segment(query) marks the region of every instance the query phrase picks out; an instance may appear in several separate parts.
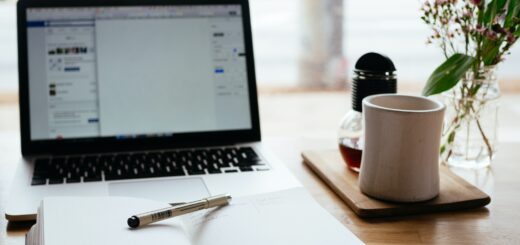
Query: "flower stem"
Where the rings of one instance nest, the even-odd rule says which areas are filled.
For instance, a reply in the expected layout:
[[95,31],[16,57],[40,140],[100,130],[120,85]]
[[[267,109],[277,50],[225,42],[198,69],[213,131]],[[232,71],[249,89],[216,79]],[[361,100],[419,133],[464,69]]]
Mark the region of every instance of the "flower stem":
[[[491,160],[493,156],[493,150],[490,143],[488,138],[485,133],[480,123],[480,121],[477,117],[475,120],[480,133],[486,145],[488,153],[488,156],[490,159]],[[473,106],[472,108],[471,106],[472,110],[474,110]]]
[[[445,159],[446,163],[453,152],[453,145],[455,142],[455,138],[457,131],[463,123],[467,123],[467,130],[466,148],[464,153],[466,158],[468,158],[469,143],[470,137],[470,131],[471,121],[475,121],[479,132],[485,145],[488,156],[491,160],[493,156],[493,148],[490,141],[483,128],[479,116],[482,111],[475,108],[475,102],[479,102],[476,97],[479,96],[486,97],[488,90],[486,89],[480,96],[478,92],[483,88],[477,81],[483,79],[474,73],[472,77],[465,78],[473,82],[469,83],[462,81],[460,88],[460,97],[453,91],[453,107],[455,111],[455,115],[448,125],[446,132],[446,142],[443,147],[444,151],[448,150]],[[485,101],[483,101],[478,104],[479,108],[485,107],[486,105]]]

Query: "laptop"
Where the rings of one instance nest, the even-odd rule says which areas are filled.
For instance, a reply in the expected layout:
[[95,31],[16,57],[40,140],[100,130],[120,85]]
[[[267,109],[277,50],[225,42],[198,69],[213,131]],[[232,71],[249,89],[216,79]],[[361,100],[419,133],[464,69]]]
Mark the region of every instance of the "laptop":
[[219,1],[197,0],[45,0],[20,0],[18,5],[19,89],[22,157],[11,187],[11,192],[6,209],[6,218],[11,221],[34,220],[37,208],[43,198],[49,196],[126,196],[147,198],[167,202],[184,202],[216,194],[227,193],[237,196],[267,192],[302,186],[285,167],[262,146],[259,119],[248,0],[225,0]]

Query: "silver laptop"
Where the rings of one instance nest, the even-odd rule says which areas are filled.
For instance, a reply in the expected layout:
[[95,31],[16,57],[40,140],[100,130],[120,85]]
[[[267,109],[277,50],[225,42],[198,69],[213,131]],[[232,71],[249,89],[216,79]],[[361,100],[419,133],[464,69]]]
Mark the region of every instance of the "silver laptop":
[[47,0],[21,0],[18,5],[19,74],[22,156],[12,187],[5,217],[11,221],[33,220],[40,201],[47,196],[101,196],[105,195],[143,197],[168,202],[189,201],[212,194],[229,193],[236,196],[266,192],[301,186],[284,166],[262,148],[260,131],[248,0],[214,1],[143,0]]

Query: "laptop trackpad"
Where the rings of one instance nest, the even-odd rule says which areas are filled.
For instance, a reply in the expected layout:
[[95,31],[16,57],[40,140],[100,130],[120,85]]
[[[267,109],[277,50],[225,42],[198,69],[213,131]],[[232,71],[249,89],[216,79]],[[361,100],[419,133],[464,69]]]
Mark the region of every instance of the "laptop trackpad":
[[184,179],[149,180],[141,181],[123,182],[109,183],[109,196],[123,196],[143,198],[166,202],[170,203],[177,202],[187,202],[197,200],[208,196],[209,192],[204,182],[201,178],[188,178]]

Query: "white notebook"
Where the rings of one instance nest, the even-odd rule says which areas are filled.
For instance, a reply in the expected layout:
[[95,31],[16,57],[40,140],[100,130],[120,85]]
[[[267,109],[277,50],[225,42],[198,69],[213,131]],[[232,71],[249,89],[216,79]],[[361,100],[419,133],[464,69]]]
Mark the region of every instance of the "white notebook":
[[230,205],[214,209],[204,210],[152,224],[136,229],[130,229],[126,222],[129,216],[169,206],[165,203],[144,199],[121,197],[53,197],[44,199],[38,211],[37,223],[31,228],[26,238],[26,245],[56,245],[75,244],[88,245],[111,244],[131,245],[158,244],[192,245],[226,244],[340,244],[363,244],[358,238],[315,202],[311,196],[301,187],[282,191],[251,196],[233,198]]

